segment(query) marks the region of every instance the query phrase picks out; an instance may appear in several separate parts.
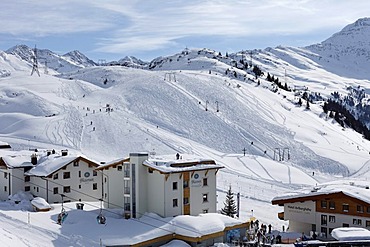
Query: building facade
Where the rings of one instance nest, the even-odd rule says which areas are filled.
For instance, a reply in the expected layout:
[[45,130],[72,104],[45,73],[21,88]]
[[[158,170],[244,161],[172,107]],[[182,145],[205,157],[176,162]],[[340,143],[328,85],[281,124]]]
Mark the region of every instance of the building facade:
[[331,239],[330,235],[332,230],[339,227],[360,227],[370,229],[370,191],[367,182],[362,183],[358,181],[355,183],[353,182],[336,185],[329,184],[316,187],[310,191],[295,192],[286,196],[280,196],[273,199],[271,204],[279,205],[284,207],[284,212],[279,213],[279,218],[283,220],[289,220],[289,231],[298,232],[303,232],[307,235],[313,235],[314,231],[319,238],[326,239]]
[[102,171],[104,184],[103,188],[108,194],[104,201],[106,207],[120,207],[124,208],[125,218],[137,218],[142,216],[146,212],[153,212],[163,217],[169,217],[179,215],[198,215],[201,213],[212,213],[216,212],[216,175],[219,169],[224,168],[211,160],[201,159],[193,157],[182,159],[179,155],[171,157],[167,156],[152,158],[146,153],[131,153],[128,159],[125,159],[101,166],[97,170]]

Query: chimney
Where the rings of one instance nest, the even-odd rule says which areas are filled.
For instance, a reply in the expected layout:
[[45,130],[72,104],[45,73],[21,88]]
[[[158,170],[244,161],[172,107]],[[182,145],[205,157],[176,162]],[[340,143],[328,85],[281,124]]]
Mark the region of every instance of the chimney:
[[65,150],[61,150],[62,157],[63,156],[67,156],[68,155],[68,151],[66,148]]
[[38,164],[37,163],[37,155],[36,154],[32,154],[31,157],[31,163],[34,165]]
[[47,155],[48,157],[51,153],[51,150],[47,150]]
[[53,148],[52,153],[53,154],[57,153],[56,152]]

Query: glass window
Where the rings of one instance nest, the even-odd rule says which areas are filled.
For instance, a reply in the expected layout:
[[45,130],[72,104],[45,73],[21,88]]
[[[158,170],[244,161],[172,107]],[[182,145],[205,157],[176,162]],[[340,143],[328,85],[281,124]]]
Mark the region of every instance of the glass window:
[[208,202],[208,194],[203,194],[202,199],[203,197],[203,203]]
[[325,227],[321,227],[321,233],[325,238],[327,235],[327,228]]
[[349,210],[349,205],[347,204],[343,204],[343,206],[342,207],[344,212],[348,212]]
[[327,201],[323,200],[321,202],[321,208],[327,208]]
[[7,177],[8,173],[4,172],[4,178],[7,179]]
[[327,225],[327,215],[321,215],[321,225]]
[[173,207],[178,207],[178,199],[173,199]]
[[361,226],[362,224],[362,220],[361,219],[357,219],[357,225]]
[[329,204],[329,208],[331,209],[335,209],[335,202],[334,201],[330,201]]
[[186,196],[183,200],[183,204],[185,205],[189,204],[189,198],[187,197]]
[[58,179],[58,173],[57,173],[53,175],[53,179],[56,180]]
[[78,167],[79,166],[79,162],[78,161],[74,161],[73,164],[74,167]]
[[98,188],[97,184],[98,183],[93,183],[93,190],[97,190],[97,186]]
[[7,192],[7,186],[4,186],[4,191]]
[[120,164],[118,167],[117,165],[117,170],[120,171],[122,171],[122,166]]
[[79,171],[78,174],[79,177],[81,177],[81,171]]
[[58,194],[58,187],[54,187],[53,189],[53,193],[56,194]]
[[370,221],[366,220],[366,227],[370,227]]
[[173,190],[177,190],[177,185],[178,183],[177,182],[173,182],[172,188]]
[[207,178],[203,178],[203,186],[208,186],[208,182]]
[[25,176],[25,182],[29,182],[30,180],[30,176]]
[[183,183],[183,188],[188,188],[189,187],[189,183],[188,180],[184,180]]
[[329,222],[331,223],[335,223],[335,216],[329,216]]
[[64,187],[63,188],[63,192],[66,193],[70,193],[71,191],[70,186],[66,186]]
[[367,213],[370,213],[370,207],[367,207]]
[[130,198],[128,197],[124,197],[124,210],[126,211],[130,211]]
[[70,177],[70,172],[63,172],[63,179],[69,179]]
[[93,176],[97,176],[97,171],[94,170],[93,172]]
[[124,177],[130,177],[130,168],[129,164],[124,164]]
[[30,191],[30,186],[25,186],[25,191]]
[[363,206],[361,205],[357,205],[357,212],[358,212],[362,213],[363,211]]

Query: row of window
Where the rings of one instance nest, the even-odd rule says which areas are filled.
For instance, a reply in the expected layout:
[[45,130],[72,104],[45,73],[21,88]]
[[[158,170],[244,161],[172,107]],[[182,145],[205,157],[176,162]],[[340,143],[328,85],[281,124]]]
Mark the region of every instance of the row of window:
[[[63,193],[70,193],[71,191],[71,187],[69,186],[64,186],[63,189]],[[58,187],[54,187],[53,189],[53,193],[55,194],[59,194],[59,189]],[[94,183],[92,184],[93,190],[97,190],[98,188],[98,187],[97,183]],[[81,189],[81,185],[79,185],[79,189]]]
[[[322,226],[326,226],[328,222],[328,216],[326,215],[321,215],[321,224]],[[358,226],[362,226],[362,219],[358,219],[354,218],[352,224]],[[329,215],[329,223],[335,223],[336,221],[336,220],[335,216]],[[366,220],[366,227],[370,227],[370,221]]]
[[[202,199],[203,203],[207,203],[208,201],[208,194],[206,193],[207,194],[202,194]],[[184,206],[185,205],[189,204],[189,199],[188,197],[184,197],[183,202]],[[178,207],[178,199],[173,199],[173,207]]]
[[[67,179],[71,178],[71,176],[70,172],[63,172],[63,179]],[[59,176],[58,177],[58,173],[55,173],[53,176],[53,180],[57,180]],[[81,177],[82,176],[81,171],[78,172],[78,177]],[[93,176],[97,176],[97,172],[95,171],[93,171]]]
[[[335,202],[333,201],[329,201],[329,205],[328,206],[328,202],[326,200],[322,200],[321,203],[321,208],[327,208],[329,206],[329,209],[333,209],[333,211],[336,207]],[[343,203],[342,206],[342,211],[344,212],[348,212],[349,210],[349,204]],[[356,208],[358,213],[363,213],[364,211],[364,206],[358,204]],[[369,213],[370,213],[370,207],[366,207],[366,212]]]
[[[172,185],[172,190],[177,190],[178,188],[178,182],[173,182]],[[185,188],[189,187],[189,182],[188,180],[184,180],[183,183],[183,188]],[[203,178],[202,183],[203,186],[208,186],[208,180],[207,178]]]

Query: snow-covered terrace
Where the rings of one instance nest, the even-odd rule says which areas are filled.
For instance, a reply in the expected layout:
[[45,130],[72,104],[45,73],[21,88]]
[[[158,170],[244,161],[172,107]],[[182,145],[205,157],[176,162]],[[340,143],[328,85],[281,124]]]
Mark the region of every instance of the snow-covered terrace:
[[214,160],[209,159],[205,159],[197,156],[185,154],[186,155],[182,155],[177,160],[175,155],[170,155],[158,156],[147,159],[149,160],[144,161],[144,165],[148,167],[159,171],[163,173],[171,173],[187,171],[207,170],[210,169],[220,169],[225,167],[217,164]]

